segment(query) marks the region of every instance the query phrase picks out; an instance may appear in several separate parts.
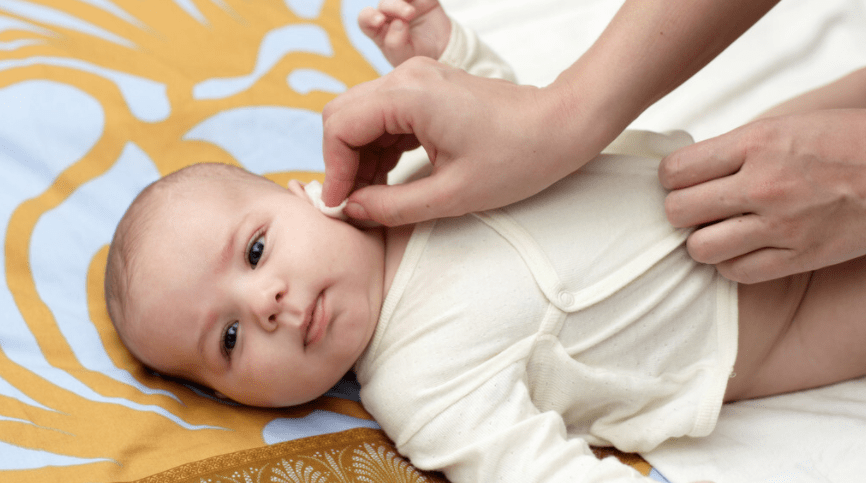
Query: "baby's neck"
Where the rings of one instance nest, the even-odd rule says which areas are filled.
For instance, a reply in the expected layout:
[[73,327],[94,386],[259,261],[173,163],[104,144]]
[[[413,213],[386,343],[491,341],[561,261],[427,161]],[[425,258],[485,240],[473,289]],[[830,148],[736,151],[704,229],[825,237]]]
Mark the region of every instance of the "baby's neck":
[[391,228],[384,228],[384,247],[385,251],[384,264],[384,277],[383,284],[384,290],[383,295],[387,295],[404,253],[410,237],[415,225],[405,225]]

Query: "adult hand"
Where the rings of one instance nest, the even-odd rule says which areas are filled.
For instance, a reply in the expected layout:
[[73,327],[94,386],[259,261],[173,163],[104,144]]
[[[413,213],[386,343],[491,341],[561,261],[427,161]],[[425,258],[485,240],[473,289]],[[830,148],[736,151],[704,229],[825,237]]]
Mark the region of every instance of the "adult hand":
[[[638,114],[700,69],[772,7],[778,0],[715,2],[626,0],[597,41],[550,85],[541,89],[475,77],[424,58],[412,58],[384,77],[350,89],[325,107],[323,147],[326,169],[323,199],[328,206],[335,206],[352,193],[345,213],[359,221],[372,220],[391,226],[503,206],[535,194],[589,161],[620,133]],[[382,182],[403,151],[423,145],[434,167],[430,178],[395,187],[371,185]]]
[[716,265],[724,277],[743,283],[755,283],[835,264],[866,254],[866,135],[866,109],[828,110],[759,120],[726,134],[679,150],[663,160],[659,169],[661,184],[670,191],[665,206],[669,221],[676,227],[699,226],[687,241],[688,252],[697,261]]
[[[582,118],[572,110],[567,117],[562,107],[562,94],[551,95],[544,89],[477,77],[428,59],[416,57],[402,64],[386,76],[355,87],[328,104],[323,112],[326,171],[323,200],[332,207],[351,193],[345,212],[355,220],[371,220],[391,226],[499,207],[535,194],[569,173],[597,154],[610,139],[592,139],[601,122],[586,122],[589,126],[575,125]],[[425,148],[433,167],[431,176],[402,185],[379,186],[402,152],[420,145]],[[583,134],[581,140],[573,141],[575,131]]]

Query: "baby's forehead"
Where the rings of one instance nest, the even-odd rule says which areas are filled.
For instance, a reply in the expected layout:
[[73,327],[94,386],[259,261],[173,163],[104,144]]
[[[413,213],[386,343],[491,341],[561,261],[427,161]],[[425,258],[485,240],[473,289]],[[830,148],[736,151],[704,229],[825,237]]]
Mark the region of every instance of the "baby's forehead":
[[226,189],[234,186],[243,187],[249,184],[256,184],[261,183],[274,184],[266,178],[236,166],[218,163],[201,163],[188,166],[170,174],[155,183],[162,184],[169,191],[177,189],[181,190],[194,188],[203,189]]
[[224,209],[239,208],[243,202],[270,185],[277,186],[269,180],[251,174],[237,173],[231,171],[217,175],[196,175],[186,176],[181,179],[168,182],[155,193],[153,207],[155,212],[163,215],[194,207],[215,209],[219,208]]
[[[258,176],[246,172],[239,169],[225,168],[221,168],[189,170],[170,175],[162,180],[164,184],[163,190],[165,195],[176,195],[190,193],[199,195],[203,193],[220,192],[230,193],[241,190],[252,182],[260,180]],[[262,177],[262,181],[268,181]]]
[[130,209],[130,214],[133,219],[126,225],[126,230],[134,232],[135,238],[143,241],[153,234],[162,232],[164,227],[173,225],[171,221],[183,223],[196,217],[225,214],[242,211],[245,202],[254,199],[255,195],[265,189],[278,186],[267,179],[230,165],[206,164],[190,166],[163,178],[142,193]]

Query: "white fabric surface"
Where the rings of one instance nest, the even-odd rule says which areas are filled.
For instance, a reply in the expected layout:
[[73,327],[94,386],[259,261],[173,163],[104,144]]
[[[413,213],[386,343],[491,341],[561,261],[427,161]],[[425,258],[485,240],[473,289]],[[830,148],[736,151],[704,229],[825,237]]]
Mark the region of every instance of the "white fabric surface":
[[[769,14],[700,73],[642,115],[631,127],[659,131],[682,128],[700,140],[727,132],[779,102],[801,92],[829,82],[866,64],[866,0],[783,0]],[[672,441],[644,456],[674,483],[702,480],[724,482],[845,482],[864,481],[863,456],[866,452],[866,380],[858,380],[814,391],[725,406],[715,432],[707,438]],[[546,85],[591,44],[623,2],[595,0],[566,1],[562,0],[441,0],[448,12],[466,26],[476,30],[513,68],[523,84]]]

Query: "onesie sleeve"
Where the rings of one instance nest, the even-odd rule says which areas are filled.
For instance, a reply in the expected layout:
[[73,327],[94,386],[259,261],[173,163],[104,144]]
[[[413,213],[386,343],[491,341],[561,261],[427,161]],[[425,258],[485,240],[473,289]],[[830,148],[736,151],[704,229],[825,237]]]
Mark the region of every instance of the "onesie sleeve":
[[[452,483],[489,481],[521,483],[546,482],[594,483],[651,482],[635,470],[613,458],[598,459],[583,439],[566,437],[566,428],[561,416],[554,412],[540,412],[532,403],[518,363],[506,369],[425,422],[413,418],[425,410],[415,405],[416,414],[407,417],[420,424],[409,424],[387,429],[387,416],[381,419],[387,432],[393,435],[399,451],[405,455],[419,468],[442,471]],[[436,406],[436,401],[427,401]]]
[[516,76],[509,65],[487,45],[480,40],[475,32],[465,27],[451,19],[451,35],[447,46],[438,60],[445,64],[465,70],[472,75],[491,78],[503,79],[512,82],[516,82]]

